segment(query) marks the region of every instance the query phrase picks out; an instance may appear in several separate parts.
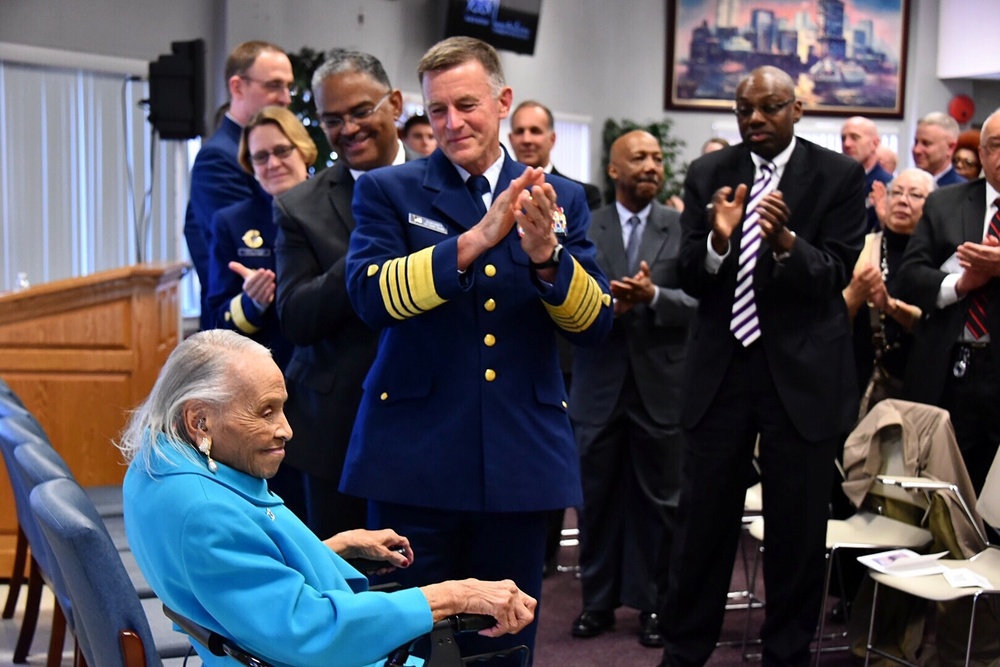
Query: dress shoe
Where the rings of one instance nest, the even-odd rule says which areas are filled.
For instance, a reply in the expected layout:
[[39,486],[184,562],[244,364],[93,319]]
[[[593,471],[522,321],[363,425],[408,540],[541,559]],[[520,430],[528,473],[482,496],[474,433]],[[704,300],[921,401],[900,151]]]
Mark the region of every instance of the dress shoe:
[[658,615],[654,612],[641,612],[639,617],[640,629],[638,634],[639,642],[642,646],[653,648],[663,648],[663,638],[660,631]]
[[615,622],[614,611],[587,611],[585,610],[574,620],[571,631],[572,637],[584,638],[588,638],[597,636],[602,633],[613,628]]

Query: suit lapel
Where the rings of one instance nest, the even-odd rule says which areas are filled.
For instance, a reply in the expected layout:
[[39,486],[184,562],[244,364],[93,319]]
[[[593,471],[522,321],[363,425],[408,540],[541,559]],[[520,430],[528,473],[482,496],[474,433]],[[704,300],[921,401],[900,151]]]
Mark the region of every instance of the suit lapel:
[[665,212],[655,201],[646,222],[645,228],[640,245],[640,259],[646,261],[651,267],[667,242],[669,235],[669,227],[667,223]]
[[986,196],[985,181],[979,181],[975,187],[970,188],[966,202],[960,209],[961,213],[962,235],[963,240],[981,244],[984,238],[984,224],[986,212]]
[[[792,214],[788,222],[788,228],[793,231],[796,226],[795,211],[802,210],[801,201],[807,193],[812,192],[811,183],[814,177],[814,173],[808,157],[808,149],[801,139],[797,138],[795,148],[786,165],[777,189],[781,191],[783,198]],[[763,249],[766,244],[762,244]]]
[[[466,187],[455,167],[441,151],[435,151],[428,159],[428,166],[424,178],[424,187],[432,193],[432,206],[457,226],[463,229],[467,229],[479,222],[481,215],[472,195]],[[524,167],[511,159],[504,150],[504,161],[494,195],[494,199],[507,188],[512,180],[522,173]]]
[[353,177],[347,168],[342,162],[330,167],[328,198],[339,222],[349,233],[353,231],[355,224],[352,211],[352,201],[354,185]]
[[600,215],[595,215],[592,221],[595,244],[599,248],[606,258],[608,263],[609,279],[618,279],[628,274],[627,265],[627,258],[622,237],[621,225],[616,206],[612,205],[603,210]]

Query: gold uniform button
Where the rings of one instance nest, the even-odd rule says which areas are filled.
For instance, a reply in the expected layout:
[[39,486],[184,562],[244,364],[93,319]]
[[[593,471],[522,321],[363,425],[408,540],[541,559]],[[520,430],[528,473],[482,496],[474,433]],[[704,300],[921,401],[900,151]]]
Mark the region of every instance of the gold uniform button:
[[367,270],[368,277],[371,277],[378,273],[380,267],[376,264],[370,264]]
[[604,306],[608,306],[611,304],[612,300],[612,296],[606,293],[603,293],[601,299]]
[[224,316],[224,320],[227,322],[231,321],[232,317],[231,312],[227,311]]
[[486,382],[493,382],[496,378],[496,372],[492,369],[486,369],[484,375]]
[[490,334],[486,334],[484,338],[484,343],[487,347],[491,347],[495,345],[496,340],[494,335]]
[[494,277],[496,274],[496,267],[491,264],[487,264],[484,269],[485,275],[489,277]]
[[484,309],[488,312],[493,312],[496,307],[496,303],[494,299],[490,298],[484,304]]
[[568,405],[566,401],[562,401],[561,404],[564,409],[568,407]]
[[383,402],[384,401],[388,399],[388,394],[387,392],[383,392],[382,394],[381,392],[380,398]]

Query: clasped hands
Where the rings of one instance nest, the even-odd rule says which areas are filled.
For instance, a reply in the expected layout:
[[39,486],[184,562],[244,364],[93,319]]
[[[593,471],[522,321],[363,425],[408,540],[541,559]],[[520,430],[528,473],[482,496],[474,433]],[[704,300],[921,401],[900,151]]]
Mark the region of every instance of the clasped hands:
[[[747,184],[740,184],[735,191],[728,186],[720,188],[714,193],[711,204],[712,210],[711,218],[712,230],[711,240],[713,248],[720,256],[727,252],[729,240],[736,227],[742,223],[744,203],[748,193]],[[795,242],[795,236],[787,229],[786,224],[790,216],[790,211],[780,191],[775,190],[763,197],[756,207],[759,217],[758,223],[762,238],[769,243],[774,253],[778,254],[790,252]]]
[[618,316],[628,312],[638,303],[648,304],[652,302],[656,292],[656,288],[652,282],[648,263],[642,259],[639,270],[633,277],[625,276],[618,280],[611,280],[610,285],[611,293],[614,299],[614,315]]
[[273,302],[276,291],[276,273],[269,269],[251,269],[236,261],[228,262],[228,268],[243,279],[242,291],[259,306],[261,310],[265,310]]
[[[554,215],[558,210],[556,193],[551,184],[545,182],[545,173],[542,169],[529,167],[495,198],[490,208],[480,222],[463,234],[459,241],[459,269],[465,270],[475,258],[504,239],[516,223],[521,239],[521,246],[532,262],[542,263],[550,259],[558,242],[552,228]],[[555,268],[538,271],[540,277],[554,276]]]
[[987,236],[982,243],[966,242],[957,247],[956,256],[960,265],[964,270],[955,286],[958,294],[963,296],[986,284],[991,278],[1000,276],[1000,240],[992,236]]

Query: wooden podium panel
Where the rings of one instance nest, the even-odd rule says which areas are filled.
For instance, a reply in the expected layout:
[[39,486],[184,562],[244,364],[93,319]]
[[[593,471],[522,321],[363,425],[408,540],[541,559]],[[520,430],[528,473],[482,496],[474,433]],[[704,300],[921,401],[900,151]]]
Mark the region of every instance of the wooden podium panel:
[[[121,483],[126,469],[114,444],[132,410],[147,396],[164,362],[179,340],[180,320],[178,284],[187,266],[183,263],[137,265],[35,286],[21,292],[0,295],[0,374],[42,424],[53,443],[82,485]],[[10,573],[17,523],[8,476],[0,460],[0,577]]]

